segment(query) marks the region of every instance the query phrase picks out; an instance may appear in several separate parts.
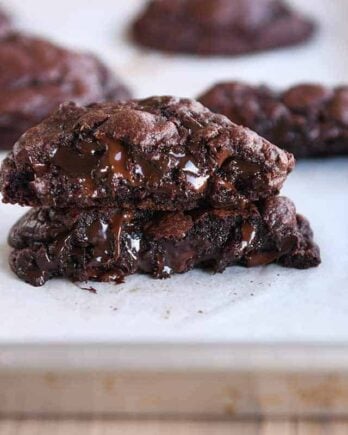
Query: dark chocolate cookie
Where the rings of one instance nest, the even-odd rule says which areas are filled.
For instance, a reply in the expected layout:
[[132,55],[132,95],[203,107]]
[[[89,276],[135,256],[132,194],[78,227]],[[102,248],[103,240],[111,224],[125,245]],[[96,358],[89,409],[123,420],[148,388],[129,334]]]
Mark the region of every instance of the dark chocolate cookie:
[[8,14],[2,10],[0,10],[0,38],[2,38],[7,35],[13,31],[11,20]]
[[112,101],[129,98],[129,92],[105,65],[92,55],[75,52],[57,46],[48,41],[25,35],[13,34],[0,39],[0,85],[1,89],[0,110],[0,149],[9,149],[26,130],[40,122],[62,103],[68,101],[74,101],[80,104],[87,104],[99,101]]
[[177,210],[193,209],[202,206],[239,206],[245,199],[256,200],[277,194],[294,164],[293,156],[279,149],[250,130],[236,125],[223,116],[214,114],[194,100],[165,97],[154,97],[147,99],[117,103],[95,104],[84,108],[73,104],[64,105],[54,114],[39,125],[29,130],[16,144],[13,151],[3,163],[0,180],[4,202],[17,203],[22,205],[60,207],[80,207],[107,206],[132,209]]
[[265,86],[254,86],[236,82],[217,84],[198,99],[214,112],[222,113],[238,124],[243,125],[252,129],[265,138],[294,154],[296,158],[342,155],[348,155],[348,87],[329,88],[315,84],[304,84],[296,86],[282,92],[278,92]]
[[72,210],[39,208],[30,210],[12,229],[9,241],[14,250],[9,260],[13,271],[23,280],[35,286],[43,285],[48,279],[55,277],[66,277],[74,281],[85,281],[89,280],[122,282],[125,276],[138,272],[148,273],[157,278],[165,278],[174,273],[183,273],[197,266],[219,272],[232,265],[240,265],[251,267],[277,262],[289,267],[306,268],[317,266],[320,262],[319,248],[314,244],[312,233],[306,220],[297,214],[294,205],[287,198],[273,197],[256,206],[249,203],[241,210],[223,209],[210,209],[187,212],[157,212],[141,211],[127,212],[109,208],[99,209]]
[[195,53],[205,55],[236,55],[270,49],[302,43],[311,37],[314,32],[315,26],[312,21],[295,12],[281,0],[152,0],[134,24],[133,33],[135,40],[141,45],[165,51],[174,52]]

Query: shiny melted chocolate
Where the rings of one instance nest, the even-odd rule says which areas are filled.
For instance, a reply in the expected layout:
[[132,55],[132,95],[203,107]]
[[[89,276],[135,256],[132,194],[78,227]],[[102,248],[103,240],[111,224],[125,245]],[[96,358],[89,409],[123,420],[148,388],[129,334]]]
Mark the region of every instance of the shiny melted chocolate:
[[256,163],[251,162],[235,158],[228,160],[224,166],[228,168],[228,172],[233,175],[234,179],[240,183],[248,183],[251,178],[254,186],[260,188],[263,182],[262,177],[262,171],[260,166]]
[[257,234],[257,228],[251,224],[251,223],[247,222],[242,225],[241,232],[242,236],[241,249],[244,250],[248,248],[251,245],[255,238]]
[[[125,235],[125,244],[127,252],[133,260],[137,260],[137,255],[140,249],[140,240],[137,236],[133,236],[131,231],[123,231],[124,226],[131,223],[132,218],[132,214],[128,212],[118,214],[114,214],[109,220],[98,216],[86,227],[83,243],[76,242],[74,234],[75,229],[79,233],[78,226],[74,229],[70,230],[67,234],[61,234],[58,238],[57,237],[49,256],[45,249],[37,259],[39,268],[43,271],[48,272],[59,269],[61,263],[66,263],[66,258],[73,262],[74,258],[80,258],[86,256],[86,249],[91,253],[88,256],[89,260],[85,265],[90,280],[99,276],[98,268],[103,268],[107,269],[110,265],[118,260],[121,254],[121,246],[122,236]],[[33,268],[33,275],[37,271]],[[118,276],[118,279],[123,277]]]
[[[35,223],[45,214],[35,210],[29,211],[27,220],[22,220],[12,231],[10,242],[15,249],[13,259],[13,268],[19,276],[36,285],[41,285],[48,279],[55,276],[66,276],[74,280],[89,280],[121,282],[125,276],[138,271],[148,273],[158,278],[165,278],[174,273],[183,273],[196,266],[209,267],[216,271],[221,271],[228,266],[238,264],[251,267],[269,264],[293,252],[298,243],[298,231],[296,226],[286,234],[281,231],[270,229],[254,205],[251,210],[219,209],[211,209],[177,213],[136,211],[132,213],[115,209],[86,209],[76,213],[72,211],[52,209],[49,222],[44,229],[46,235],[43,239],[38,233],[38,240],[31,229],[35,227]],[[28,242],[28,232],[33,235]],[[57,238],[57,227],[61,229]],[[67,221],[67,226],[60,224]]]
[[155,156],[149,161],[140,156],[130,155],[125,144],[120,141],[114,140],[104,136],[97,142],[82,141],[78,143],[77,149],[73,150],[62,146],[57,149],[52,159],[52,163],[63,171],[65,175],[80,185],[84,191],[93,196],[98,188],[98,180],[106,176],[111,180],[117,179],[124,181],[133,187],[139,187],[144,184],[151,188],[172,189],[173,185],[172,176],[172,171],[177,171],[179,177],[193,190],[200,192],[206,188],[209,177],[201,171],[192,156],[181,153],[175,153],[171,152],[166,155]]
[[127,233],[127,240],[130,244],[131,255],[134,258],[136,252],[140,247],[135,238],[134,243],[129,231],[123,231],[124,225],[131,223],[132,217],[132,213],[128,212],[124,212],[122,213],[113,215],[110,220],[106,222],[102,219],[98,218],[87,228],[86,235],[86,240],[93,248],[93,260],[100,264],[104,264],[111,260],[113,261],[117,261],[121,254],[121,248],[122,232]]
[[94,266],[106,263],[110,258],[111,247],[110,245],[109,224],[102,221],[98,219],[93,222],[87,229],[86,234],[86,241],[93,246],[93,258],[92,262]]
[[97,163],[97,170],[101,173],[110,173],[117,178],[120,178],[132,182],[133,178],[132,174],[128,166],[129,162],[129,156],[127,151],[124,145],[119,141],[111,140],[105,137],[102,143],[106,145],[106,151]]

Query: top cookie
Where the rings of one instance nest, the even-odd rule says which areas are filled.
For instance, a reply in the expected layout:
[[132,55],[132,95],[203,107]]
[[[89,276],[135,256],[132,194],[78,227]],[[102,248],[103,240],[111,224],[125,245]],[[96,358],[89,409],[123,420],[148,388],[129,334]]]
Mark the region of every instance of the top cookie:
[[235,55],[297,44],[306,40],[313,34],[315,26],[312,22],[291,9],[282,0],[152,0],[133,26],[133,34],[136,41],[141,45],[164,51],[175,52],[193,53],[205,55]]
[[64,207],[71,206],[85,207],[106,206],[160,210],[192,209],[204,205],[222,206],[239,205],[245,199],[258,200],[278,193],[284,181],[294,165],[294,157],[273,145],[248,129],[234,124],[224,116],[214,114],[196,101],[169,97],[154,97],[147,99],[116,103],[94,104],[85,108],[72,104],[64,105],[55,113],[39,125],[29,130],[16,144],[13,151],[4,162],[1,171],[1,184],[4,201],[23,205]]
[[81,104],[87,104],[97,101],[103,101],[125,99],[129,97],[129,92],[119,81],[110,70],[93,55],[75,52],[62,48],[42,39],[18,34],[12,34],[0,40],[0,86],[1,90],[0,109],[0,148],[10,148],[23,132],[41,121],[61,104],[66,101],[75,101]]

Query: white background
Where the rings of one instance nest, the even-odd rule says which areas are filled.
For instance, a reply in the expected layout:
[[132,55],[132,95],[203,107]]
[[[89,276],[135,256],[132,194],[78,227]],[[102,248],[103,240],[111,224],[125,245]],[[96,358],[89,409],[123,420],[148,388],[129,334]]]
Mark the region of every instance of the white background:
[[[348,230],[347,225],[348,159],[333,159],[325,161],[301,162],[288,180],[284,192],[296,202],[299,211],[309,217],[316,234],[316,239],[322,249],[323,263],[320,268],[307,271],[288,270],[275,266],[250,270],[232,267],[221,275],[214,276],[198,271],[160,282],[144,276],[133,276],[123,285],[96,284],[97,294],[91,294],[64,280],[51,281],[41,288],[34,288],[19,281],[11,272],[7,264],[9,249],[6,243],[7,234],[12,224],[25,211],[18,206],[0,205],[0,343],[56,341],[60,342],[117,341],[129,342],[150,341],[197,342],[212,341],[273,342],[277,341],[348,342]],[[126,35],[127,25],[143,2],[139,0],[53,0],[10,0],[6,5],[17,17],[18,26],[72,47],[95,51],[122,75],[139,97],[155,94],[173,94],[181,96],[195,96],[216,81],[224,79],[238,79],[284,86],[301,81],[319,81],[331,84],[348,83],[347,25],[348,0],[297,0],[292,2],[318,19],[321,31],[309,45],[241,58],[198,58],[170,56],[141,51],[128,42]]]

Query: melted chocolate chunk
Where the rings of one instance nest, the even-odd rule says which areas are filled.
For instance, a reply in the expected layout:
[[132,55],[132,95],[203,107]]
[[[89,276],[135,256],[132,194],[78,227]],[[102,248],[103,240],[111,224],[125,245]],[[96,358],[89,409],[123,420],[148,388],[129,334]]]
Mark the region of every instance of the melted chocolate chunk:
[[282,0],[152,0],[133,25],[133,35],[136,42],[144,46],[164,51],[175,52],[194,53],[202,55],[236,55],[298,44],[306,41],[313,35],[315,28],[314,23],[293,10]]
[[197,266],[221,272],[227,267],[238,264],[249,267],[278,262],[288,267],[305,268],[317,266],[320,262],[320,251],[313,241],[313,236],[308,223],[303,217],[297,216],[294,205],[287,198],[275,197],[262,202],[257,206],[248,202],[242,209],[204,209],[176,213],[138,210],[131,213],[112,208],[76,210],[38,208],[30,211],[13,227],[8,241],[14,249],[9,260],[13,270],[21,279],[35,286],[43,285],[50,278],[65,277],[75,281],[85,281],[89,280],[122,282],[126,276],[138,272],[148,273],[157,278],[165,278],[174,273],[183,273]]
[[81,180],[86,180],[91,178],[92,171],[95,169],[98,159],[94,154],[94,152],[88,153],[82,153],[78,151],[72,152],[66,146],[61,148],[57,149],[52,159],[52,163],[56,166],[62,169],[67,176],[71,177],[75,177]]
[[129,209],[137,208],[159,210],[186,210],[213,205],[219,207],[240,205],[244,200],[257,200],[277,194],[294,165],[293,156],[279,149],[247,129],[237,126],[224,117],[214,114],[193,100],[164,97],[154,97],[146,100],[136,100],[123,103],[95,104],[88,107],[81,107],[71,104],[63,106],[44,122],[30,130],[19,140],[13,151],[3,163],[0,180],[4,202],[35,206],[64,207],[115,207]]
[[66,101],[74,101],[81,104],[87,104],[97,101],[116,101],[130,98],[130,93],[126,88],[102,62],[93,55],[80,53],[61,48],[46,40],[20,34],[2,35],[2,20],[0,15],[0,77],[1,94],[0,105],[0,148],[9,150],[26,130],[39,123],[61,104]]
[[198,99],[213,111],[228,116],[232,121],[250,128],[277,145],[294,154],[296,158],[315,157],[322,157],[348,154],[348,87],[330,88],[315,84],[302,84],[281,92],[276,91],[264,86],[253,86],[237,82],[217,84]]

